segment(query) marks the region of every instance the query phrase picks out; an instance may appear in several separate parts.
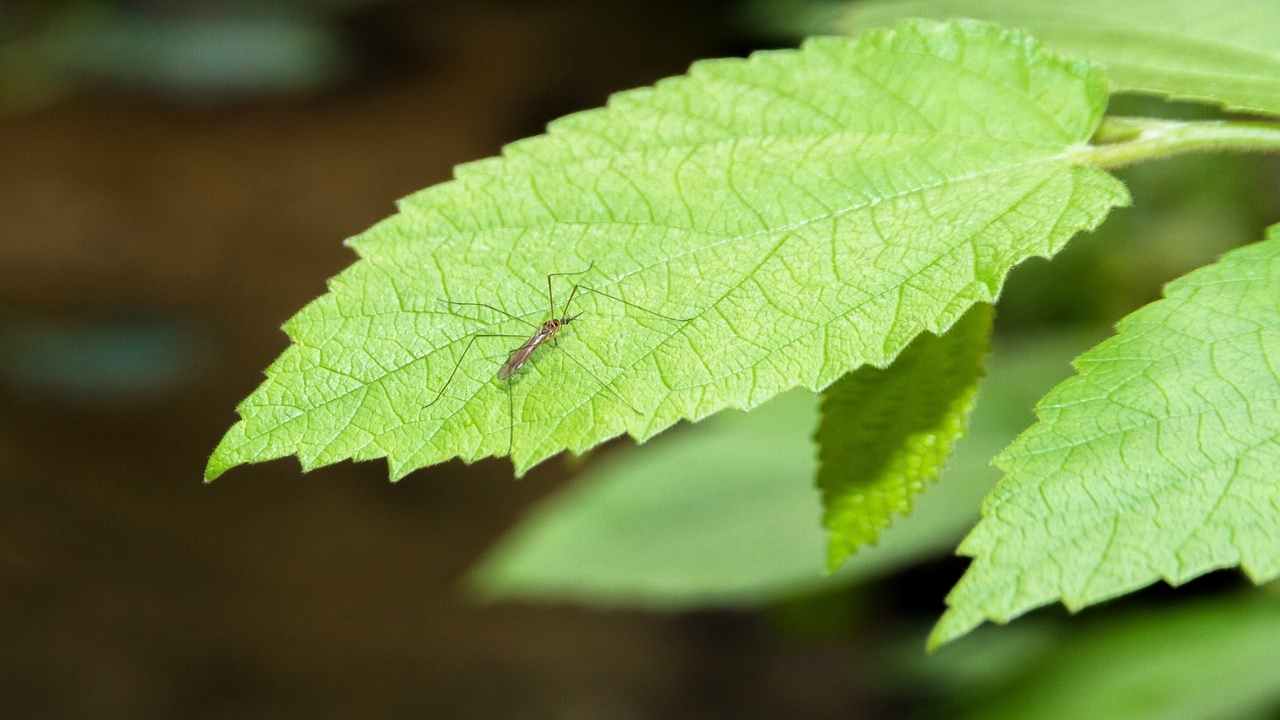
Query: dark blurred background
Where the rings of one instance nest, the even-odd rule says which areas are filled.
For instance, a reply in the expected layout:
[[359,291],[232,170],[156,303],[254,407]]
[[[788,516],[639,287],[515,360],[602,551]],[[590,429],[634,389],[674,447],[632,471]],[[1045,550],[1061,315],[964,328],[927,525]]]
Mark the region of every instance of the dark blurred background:
[[[340,242],[392,212],[394,199],[447,178],[453,164],[489,155],[561,114],[601,104],[610,93],[683,71],[692,60],[793,42],[746,18],[741,2],[535,2],[421,3],[370,0],[6,2],[0,5],[0,672],[0,697],[7,717],[505,717],[543,718],[878,717],[928,711],[931,691],[885,681],[888,658],[915,644],[965,563],[944,558],[855,595],[836,592],[760,612],[649,613],[516,604],[474,605],[457,590],[465,571],[523,510],[577,471],[556,459],[514,483],[507,462],[439,466],[389,485],[384,463],[343,464],[303,476],[293,461],[240,468],[211,487],[200,484],[203,462],[266,366],[287,344],[279,326],[355,258]],[[1253,238],[1278,213],[1274,163],[1191,160],[1163,164],[1134,179],[1139,208],[1116,216],[1108,233],[1086,238],[1052,265],[1035,262],[1015,278],[1009,294],[1022,300],[1001,311],[1001,334],[1111,321],[1155,296],[1161,283]],[[1163,603],[1168,592],[1157,590],[1134,602]],[[1197,583],[1209,594],[1234,579]]]

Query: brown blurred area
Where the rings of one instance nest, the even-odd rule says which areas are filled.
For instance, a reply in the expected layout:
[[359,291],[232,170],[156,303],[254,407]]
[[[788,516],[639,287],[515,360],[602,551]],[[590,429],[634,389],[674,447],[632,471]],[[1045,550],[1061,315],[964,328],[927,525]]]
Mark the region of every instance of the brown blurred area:
[[[867,663],[856,643],[780,638],[758,616],[738,614],[683,616],[471,604],[457,586],[468,566],[525,507],[571,473],[555,460],[516,483],[507,463],[449,464],[388,484],[384,463],[344,464],[303,476],[295,462],[281,461],[237,470],[210,487],[199,480],[205,458],[286,338],[277,327],[355,258],[340,242],[393,211],[393,199],[447,178],[453,164],[489,155],[565,112],[598,105],[608,93],[682,71],[694,58],[744,52],[754,42],[733,24],[733,4],[608,3],[342,3],[322,16],[346,55],[343,71],[329,82],[294,92],[175,93],[82,72],[54,95],[0,113],[0,492],[0,689],[7,717],[503,717],[548,718],[872,716],[878,711],[858,670]],[[112,12],[138,17],[216,14],[228,3],[106,3]],[[46,9],[29,2],[17,13],[19,30],[38,28]]]

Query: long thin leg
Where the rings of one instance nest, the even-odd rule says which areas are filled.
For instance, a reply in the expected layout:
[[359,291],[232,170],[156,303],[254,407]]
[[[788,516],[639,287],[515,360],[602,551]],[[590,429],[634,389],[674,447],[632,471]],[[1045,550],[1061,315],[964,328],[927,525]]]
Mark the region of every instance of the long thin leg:
[[540,327],[538,324],[522,318],[502,309],[490,304],[477,302],[466,302],[446,300],[452,313],[452,306],[456,305],[482,307],[491,310],[536,329]]
[[638,415],[642,415],[642,413],[619,393],[602,380],[587,366],[566,350],[559,351],[571,359],[576,364],[588,373],[597,383],[601,388],[611,393]]
[[478,334],[472,335],[445,383],[440,389],[434,399],[422,407],[423,410],[430,407],[439,401],[453,380],[460,366],[477,339],[494,337],[517,338],[525,339],[523,336],[507,334]]
[[[690,322],[696,318],[678,318],[662,314],[652,310],[628,301],[622,298],[595,289],[585,285],[575,284],[573,291],[570,297],[570,303],[574,296],[579,289],[609,298],[628,306],[650,314],[660,318],[676,322]],[[565,308],[566,316],[568,312],[569,303],[566,303]]]
[[[601,389],[610,393],[635,413],[639,415],[644,415],[623,396],[600,378],[590,368],[568,351],[562,349],[561,352],[581,368],[599,385]],[[509,439],[507,456],[511,458],[514,447],[514,411],[512,383],[515,377],[514,375],[506,380],[509,410]]]
[[[594,261],[592,261],[587,268],[581,271],[550,273],[547,276],[550,315],[549,317],[553,319],[557,317],[555,312],[551,278],[558,276],[568,276],[585,274],[593,269],[594,265]],[[570,299],[572,301],[572,292]]]
[[[604,390],[610,393],[635,413],[639,415],[644,415],[623,396],[598,377],[591,369],[566,350],[559,350],[581,368]],[[512,383],[514,376],[506,380],[509,409],[509,439],[507,456],[513,459],[512,454],[514,447],[514,413]]]

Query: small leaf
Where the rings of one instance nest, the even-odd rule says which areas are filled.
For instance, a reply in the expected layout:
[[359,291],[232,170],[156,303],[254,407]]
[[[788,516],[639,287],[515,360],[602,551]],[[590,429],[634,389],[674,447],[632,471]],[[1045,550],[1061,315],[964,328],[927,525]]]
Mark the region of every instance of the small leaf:
[[[331,281],[329,291],[285,325],[293,344],[267,371],[267,380],[238,407],[242,419],[227,432],[206,466],[208,480],[237,465],[296,454],[306,470],[346,459],[388,458],[392,477],[442,461],[511,454],[518,473],[565,449],[579,453],[622,432],[644,441],[682,419],[697,420],[726,408],[749,409],[791,387],[822,388],[861,365],[885,366],[921,332],[943,333],[975,303],[993,301],[1011,267],[1032,256],[1048,256],[1129,199],[1122,183],[1098,169],[1076,165],[1078,148],[1094,133],[1106,101],[1105,79],[1089,65],[1053,56],[1025,35],[974,22],[943,24],[920,21],[850,39],[825,37],[794,51],[760,52],[748,59],[696,63],[689,75],[614,97],[607,108],[557,120],[548,135],[510,145],[503,157],[463,165],[452,180],[401,201],[399,213],[350,242],[363,259]],[[547,274],[588,271],[557,282],[561,304],[577,281],[630,303],[582,291],[571,309],[583,315],[507,384],[494,378],[504,356],[548,316]],[[491,304],[462,312],[447,301]]]
[[1239,566],[1257,583],[1280,576],[1280,327],[1280,226],[1275,226],[1266,241],[1227,253],[1220,261],[1169,284],[1165,298],[1130,315],[1119,324],[1117,335],[1076,359],[1079,374],[1052,390],[1038,405],[1039,421],[995,460],[1007,474],[983,504],[983,518],[959,549],[975,560],[947,599],[949,608],[934,630],[931,645],[957,638],[985,620],[1006,622],[1031,609],[1060,599],[1072,611],[1162,580],[1174,586],[1215,569]]
[[973,17],[1026,29],[1054,48],[1104,64],[1115,91],[1139,92],[1222,105],[1226,109],[1280,115],[1280,3],[1270,0],[1232,0],[1226,3],[1197,0],[1073,0],[880,0],[856,3],[830,27],[855,32],[870,26],[891,24],[907,17]]
[[823,393],[821,424],[816,435],[820,458],[817,480],[824,501],[823,525],[828,529],[828,569],[835,570],[860,547],[873,543],[896,516],[909,514],[915,497],[936,478],[964,430],[982,374],[982,365],[989,348],[992,320],[991,306],[975,306],[944,335],[921,334],[887,369],[863,368],[843,377]]
[[839,573],[824,574],[821,549],[825,538],[815,521],[821,509],[811,481],[816,465],[809,433],[817,418],[817,398],[806,392],[787,393],[748,414],[725,413],[685,431],[662,437],[643,449],[624,451],[593,466],[580,480],[539,506],[486,557],[472,575],[473,587],[489,598],[551,599],[614,606],[690,608],[712,605],[758,605],[806,592],[871,579],[926,558],[946,553],[976,519],[979,501],[997,479],[988,459],[1030,422],[1033,400],[1069,372],[1068,360],[1097,335],[1041,338],[996,354],[969,432],[957,445],[943,482],[922,494],[913,513],[887,529],[877,547],[862,549]]

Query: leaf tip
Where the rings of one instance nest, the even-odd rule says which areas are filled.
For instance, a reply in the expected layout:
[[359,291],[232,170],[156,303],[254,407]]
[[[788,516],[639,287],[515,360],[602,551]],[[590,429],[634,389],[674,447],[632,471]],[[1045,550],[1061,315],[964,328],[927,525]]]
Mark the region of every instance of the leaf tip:
[[234,463],[226,462],[216,450],[210,457],[203,472],[202,479],[204,484],[211,484],[229,469],[234,466]]
[[203,480],[205,484],[210,484],[229,470],[248,461],[242,451],[245,438],[244,419],[237,422],[226,432],[212,452],[206,464],[203,474]]
[[829,576],[834,574],[841,569],[841,568],[852,553],[843,543],[838,542],[835,531],[831,531],[827,548],[827,555],[825,565],[825,575]]
[[980,615],[968,612],[962,612],[954,607],[947,609],[932,629],[926,641],[926,652],[933,654],[944,645],[953,641],[969,633],[984,622],[984,618]]

